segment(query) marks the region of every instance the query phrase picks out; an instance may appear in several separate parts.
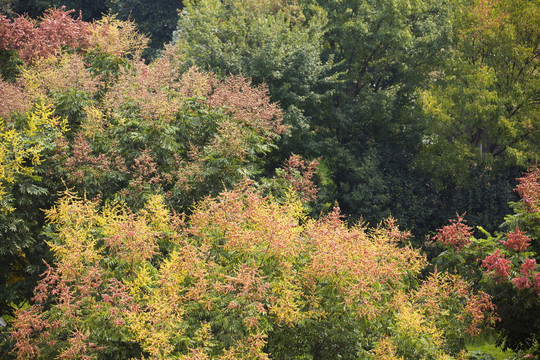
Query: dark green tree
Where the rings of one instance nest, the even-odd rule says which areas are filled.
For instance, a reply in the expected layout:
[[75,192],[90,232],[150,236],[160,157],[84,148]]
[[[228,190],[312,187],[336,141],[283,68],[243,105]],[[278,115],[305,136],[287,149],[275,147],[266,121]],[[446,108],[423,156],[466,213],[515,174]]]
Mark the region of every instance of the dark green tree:
[[324,110],[315,115],[313,127],[315,131],[310,151],[322,155],[332,173],[335,184],[335,195],[345,212],[355,219],[360,217],[373,224],[391,214],[400,218],[409,228],[420,227],[425,232],[434,216],[441,198],[425,173],[414,165],[415,154],[420,150],[422,126],[416,114],[417,103],[415,94],[416,88],[422,85],[433,65],[441,55],[452,32],[449,2],[435,4],[428,1],[403,2],[399,1],[366,1],[361,3],[349,1],[330,1],[321,3],[328,15],[328,25],[325,30],[325,49],[323,56],[334,59],[341,81],[336,87]]
[[154,58],[164,45],[172,40],[173,33],[177,25],[179,14],[183,6],[182,0],[158,0],[154,1],[134,0],[106,0],[110,14],[117,14],[118,18],[122,20],[129,20],[136,23],[140,32],[146,35],[150,38],[149,49],[142,55],[146,58]]
[[12,12],[19,14],[26,14],[32,18],[36,18],[42,15],[44,11],[52,7],[58,7],[65,6],[68,10],[73,9],[81,12],[83,20],[88,21],[101,18],[103,13],[108,13],[108,0],[10,0],[10,7]]

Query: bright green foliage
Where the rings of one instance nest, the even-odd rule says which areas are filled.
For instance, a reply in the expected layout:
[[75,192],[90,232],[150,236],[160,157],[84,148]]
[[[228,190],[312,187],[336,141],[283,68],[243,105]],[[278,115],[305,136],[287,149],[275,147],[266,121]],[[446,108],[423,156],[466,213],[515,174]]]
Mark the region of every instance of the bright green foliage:
[[16,121],[2,122],[0,136],[0,235],[2,242],[0,249],[0,287],[2,295],[0,302],[0,313],[9,312],[10,306],[19,303],[28,297],[39,273],[43,271],[41,267],[43,255],[43,244],[38,241],[39,221],[43,217],[39,212],[39,207],[45,205],[44,201],[49,193],[42,180],[44,163],[54,147],[55,142],[67,131],[66,120],[54,116],[54,109],[43,101],[39,101],[30,112]]
[[54,111],[50,105],[39,102],[33,111],[28,114],[24,122],[20,125],[11,123],[7,125],[0,121],[0,126],[3,130],[0,134],[0,211],[5,214],[15,209],[9,203],[13,200],[9,195],[9,189],[16,183],[19,177],[31,177],[33,174],[33,167],[39,165],[43,162],[43,158],[41,154],[45,149],[47,143],[54,142],[56,137],[67,131],[66,121],[54,116]]
[[[445,348],[455,335],[468,329],[474,331],[490,315],[489,300],[472,294],[466,284],[457,278],[436,275],[413,292],[410,285],[426,262],[416,250],[398,245],[408,235],[399,231],[391,218],[384,226],[369,230],[360,227],[346,228],[337,210],[318,220],[307,218],[295,196],[283,204],[262,196],[246,183],[236,189],[200,203],[188,221],[169,212],[160,196],[152,196],[141,210],[135,214],[119,204],[109,203],[103,205],[82,199],[69,192],[46,215],[52,226],[49,243],[55,255],[57,265],[49,268],[36,289],[32,306],[18,312],[14,325],[15,353],[19,359],[64,358],[236,359],[301,358],[381,358],[390,345],[395,353],[408,359],[449,357]],[[413,341],[421,335],[423,342]]]
[[440,47],[444,45],[449,30],[448,17],[448,4],[444,3],[418,0],[416,1],[366,1],[362,2],[332,1],[324,2],[323,8],[328,12],[328,27],[325,39],[330,47],[329,51],[336,56],[336,61],[342,64],[345,72],[346,82],[339,96],[360,103],[368,101],[382,91],[389,100],[392,93],[397,96],[402,86],[415,86],[416,78],[423,75],[420,70],[428,68],[429,64],[440,52]]
[[[427,129],[423,139],[424,149],[420,159],[423,167],[441,180],[452,176],[464,182],[470,169],[490,170],[517,165],[523,167],[538,160],[538,136],[540,103],[538,97],[540,83],[538,75],[539,64],[538,49],[540,22],[540,3],[536,1],[504,0],[499,1],[481,0],[459,2],[456,17],[453,21],[455,28],[453,42],[446,51],[448,58],[437,71],[431,73],[431,86],[419,94],[427,122]],[[445,169],[440,167],[439,163],[446,163]]]

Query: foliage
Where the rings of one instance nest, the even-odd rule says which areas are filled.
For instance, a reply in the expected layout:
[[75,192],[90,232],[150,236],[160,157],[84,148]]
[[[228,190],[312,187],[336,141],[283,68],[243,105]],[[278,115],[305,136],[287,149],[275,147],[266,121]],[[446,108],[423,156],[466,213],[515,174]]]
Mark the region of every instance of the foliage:
[[[276,105],[270,103],[265,89],[261,86],[253,89],[244,78],[233,78],[219,82],[213,74],[206,75],[193,68],[182,74],[178,69],[177,56],[170,51],[149,67],[138,60],[146,44],[146,38],[136,33],[133,24],[107,16],[91,25],[77,20],[86,29],[82,53],[60,52],[45,53],[48,57],[32,58],[33,62],[23,69],[16,83],[2,83],[6,93],[15,94],[22,99],[6,105],[5,114],[10,118],[44,95],[53,102],[56,114],[68,117],[72,131],[57,143],[57,152],[48,165],[55,168],[55,176],[66,179],[68,184],[80,184],[80,188],[93,196],[111,196],[120,192],[121,198],[144,197],[143,193],[161,188],[185,211],[193,200],[208,193],[215,193],[224,186],[229,186],[242,177],[256,172],[258,156],[269,151],[272,141],[285,130],[281,123],[281,114]],[[69,18],[70,12],[56,10],[46,13],[63,18]],[[58,36],[65,36],[66,26],[59,22]],[[106,178],[108,187],[100,186]],[[162,179],[169,185],[158,184]]]
[[[139,212],[134,213],[118,203],[99,203],[81,199],[68,191],[46,215],[50,223],[49,243],[55,254],[56,265],[49,267],[35,291],[33,302],[29,308],[18,311],[12,334],[17,358],[164,358],[245,358],[262,359],[281,354],[297,357],[335,356],[380,358],[381,347],[394,348],[399,356],[433,358],[444,356],[444,345],[454,336],[449,331],[474,330],[490,311],[490,300],[472,295],[464,282],[455,277],[434,277],[423,284],[416,293],[407,288],[426,262],[416,250],[398,245],[408,235],[399,231],[391,218],[384,226],[369,230],[359,227],[348,228],[342,223],[337,209],[318,220],[306,218],[297,199],[280,204],[271,198],[265,198],[246,183],[213,199],[209,198],[199,204],[188,221],[166,209],[161,196],[152,196]],[[342,330],[325,333],[329,323],[324,319],[358,325],[346,344],[339,338]],[[296,347],[294,340],[282,337],[296,331],[306,347]],[[426,294],[440,294],[426,306]],[[425,338],[423,342],[414,341],[420,333]]]
[[104,16],[102,19],[95,21],[88,40],[90,48],[94,48],[98,51],[120,57],[130,57],[138,59],[146,47],[149,40],[145,35],[138,32],[135,24],[131,21],[123,21],[119,20],[114,16]]
[[70,47],[75,49],[85,45],[85,41],[88,34],[88,23],[82,21],[80,18],[74,20],[70,15],[75,11],[66,11],[62,9],[50,9],[45,12],[42,18],[39,22],[20,16],[13,21],[9,21],[5,15],[0,14],[0,31],[3,35],[0,44],[0,49],[4,50],[9,49],[14,49],[18,51],[21,57],[26,63],[30,63],[41,57],[47,57],[55,54],[59,52],[62,46]]
[[[281,113],[276,104],[271,103],[264,86],[252,87],[247,80],[237,77],[220,81],[212,74],[205,74],[193,68],[181,74],[176,55],[170,51],[149,66],[140,61],[139,57],[146,44],[146,38],[137,34],[133,25],[109,16],[92,24],[73,20],[85,30],[84,47],[79,49],[59,48],[45,57],[34,57],[22,67],[15,81],[0,81],[0,90],[11,99],[0,106],[6,128],[2,133],[2,210],[10,209],[1,226],[7,241],[2,244],[3,264],[6,269],[2,284],[2,313],[8,313],[26,297],[34,286],[36,273],[44,271],[42,260],[50,257],[42,234],[44,223],[42,209],[49,209],[56,200],[56,193],[68,186],[92,198],[123,200],[135,209],[140,208],[151,194],[162,193],[176,210],[189,212],[194,202],[210,194],[215,194],[246,176],[254,176],[259,170],[260,156],[271,149],[275,140],[285,129],[281,123]],[[43,122],[38,123],[36,135],[25,130],[26,112],[36,103],[45,106],[51,123],[70,127],[55,136]],[[59,21],[57,35],[67,34],[70,22]],[[57,16],[65,20],[70,13],[52,9],[45,16]]]
[[438,234],[434,238],[434,240],[442,244],[446,244],[455,247],[458,252],[462,246],[466,246],[470,241],[472,233],[472,227],[465,225],[466,221],[464,218],[465,214],[461,215],[462,216],[457,216],[457,220],[450,220],[451,224],[440,229]]
[[32,177],[34,170],[34,166],[40,165],[44,160],[42,153],[46,148],[46,144],[52,142],[68,130],[66,120],[54,116],[54,111],[50,105],[39,102],[31,112],[27,114],[25,121],[21,124],[7,123],[1,122],[2,132],[0,136],[0,212],[6,213],[14,210],[10,203],[14,199],[10,199],[9,193],[9,189],[16,183],[19,178]]
[[[442,146],[446,146],[446,138],[439,130],[440,121],[429,116],[423,107],[425,96],[444,73],[442,69],[452,61],[453,45],[462,24],[458,14],[465,13],[466,5],[452,1],[435,3],[430,1],[398,2],[309,1],[229,2],[202,1],[195,3],[186,2],[175,37],[175,46],[187,64],[196,64],[203,69],[210,68],[219,75],[242,74],[251,77],[255,83],[266,82],[272,99],[279,101],[284,111],[284,121],[292,126],[268,161],[267,174],[289,157],[291,152],[310,158],[319,158],[327,180],[313,206],[314,212],[323,209],[337,200],[352,222],[360,218],[374,225],[391,214],[416,234],[419,246],[428,232],[439,226],[457,211],[468,213],[471,224],[482,224],[491,230],[502,220],[507,202],[514,200],[511,191],[519,166],[508,162],[497,168],[476,167],[457,168],[457,159],[466,155],[458,148],[451,151],[460,152],[450,161],[435,161],[429,146],[430,132],[440,137]],[[446,176],[449,168],[456,176]]]
[[441,231],[436,240],[440,243],[450,245],[450,249],[442,253],[435,261],[439,269],[451,269],[474,281],[478,287],[491,294],[501,320],[496,327],[499,337],[498,342],[505,349],[521,350],[529,348],[538,342],[539,324],[537,315],[540,310],[540,274],[537,263],[539,246],[538,239],[538,215],[536,206],[538,202],[538,168],[533,168],[523,177],[518,179],[519,183],[516,189],[522,198],[520,202],[511,204],[515,214],[508,215],[501,227],[505,231],[494,237],[482,230],[486,238],[480,239],[471,236],[466,244],[452,242],[448,229],[463,221],[462,217]]
[[2,314],[10,312],[12,306],[25,300],[35,285],[37,275],[43,271],[41,264],[44,256],[43,245],[37,238],[40,230],[39,221],[43,216],[39,212],[39,207],[43,205],[49,193],[43,182],[43,174],[41,170],[52,150],[56,141],[67,131],[67,121],[54,116],[52,106],[40,100],[26,116],[16,122],[1,122],[0,143],[0,232],[2,239],[2,245],[0,249],[1,268],[0,287],[2,295],[0,303],[0,310]]
[[[89,71],[85,56],[89,52],[109,57],[113,55],[90,48],[89,35],[101,28],[101,24],[92,25],[71,17],[71,12],[60,9],[53,9],[46,12],[39,22],[20,17],[11,22],[2,16],[2,25],[8,36],[2,38],[5,46],[13,47],[5,51],[14,57],[27,59],[11,77],[1,81],[2,96],[8,99],[0,105],[3,118],[2,133],[2,212],[0,226],[3,241],[0,252],[2,258],[1,299],[1,315],[8,314],[30,297],[39,275],[45,270],[43,261],[51,258],[43,237],[44,215],[42,209],[50,208],[56,199],[56,193],[65,186],[66,180],[62,175],[64,167],[58,161],[61,153],[66,150],[68,139],[73,139],[78,130],[84,115],[84,108],[97,99],[113,76],[105,78],[100,71]],[[114,45],[120,37],[113,34],[107,39]],[[37,39],[43,43],[31,49],[27,46]]]
[[319,164],[319,160],[308,161],[297,155],[293,154],[285,162],[282,169],[278,169],[277,173],[285,182],[289,184],[296,193],[301,195],[301,200],[307,203],[316,199],[320,189],[314,184],[314,176],[317,172]]
[[[514,0],[474,0],[461,3],[453,21],[455,27],[454,40],[446,51],[450,57],[432,75],[430,87],[419,93],[427,123],[423,142],[425,146],[419,160],[423,167],[440,179],[453,177],[467,182],[465,174],[472,168],[493,170],[511,166],[525,167],[538,160],[538,146],[537,142],[538,120],[538,26],[540,19],[537,2]],[[448,165],[443,169],[438,166],[441,162]]]
[[[11,355],[20,358],[311,358],[438,359],[463,358],[464,340],[497,320],[493,302],[501,316],[497,326],[506,347],[525,348],[538,343],[538,269],[538,169],[519,179],[517,191],[523,200],[513,205],[516,214],[506,217],[503,234],[480,239],[462,215],[438,232],[433,241],[451,247],[435,260],[439,270],[429,273],[423,256],[409,246],[409,232],[401,232],[390,214],[421,235],[451,213],[468,214],[469,224],[500,222],[500,204],[507,202],[516,169],[534,157],[536,58],[531,55],[537,13],[526,3],[401,1],[205,1],[188,1],[179,21],[175,42],[149,62],[141,58],[149,43],[133,22],[119,20],[140,2],[114,2],[122,14],[88,22],[63,9],[48,10],[39,20],[8,14],[0,16],[1,97],[0,172],[1,291],[0,314],[10,314],[34,295],[29,307],[17,310],[9,340],[0,334],[2,350],[14,345]],[[335,209],[316,218],[307,215],[330,207],[338,199],[346,215]],[[470,148],[467,132],[481,129],[481,141]],[[361,216],[374,227],[352,221]],[[477,144],[491,155],[475,154]],[[520,7],[531,11],[528,18],[520,14]],[[462,278],[440,270],[460,271]]]
[[177,24],[179,13],[183,6],[182,1],[176,0],[160,0],[149,2],[145,1],[123,0],[108,0],[109,14],[115,14],[120,20],[133,22],[137,24],[138,32],[147,36],[150,38],[149,49],[142,55],[146,58],[154,58],[164,46],[172,40],[173,34]]
[[268,87],[272,100],[279,102],[284,112],[284,119],[296,136],[304,136],[300,130],[305,131],[309,125],[309,109],[321,105],[321,97],[325,90],[319,88],[329,81],[331,62],[325,64],[321,61],[322,29],[326,22],[325,15],[320,6],[311,1],[233,1],[212,1],[185,1],[175,36],[175,46],[184,57],[187,64],[194,64],[203,69],[210,69],[220,76],[225,76],[230,74],[247,76],[256,84],[265,83]]
[[[178,210],[188,211],[193,201],[209,194],[217,194],[222,188],[232,186],[238,179],[257,173],[258,156],[269,151],[275,138],[284,131],[281,121],[281,113],[275,104],[270,103],[264,87],[254,88],[243,78],[231,78],[221,83],[214,75],[202,73],[194,68],[181,75],[168,59],[163,58],[151,67],[138,63],[120,73],[117,83],[111,86],[103,99],[103,108],[89,108],[89,122],[83,123],[77,146],[90,147],[90,139],[94,146],[93,152],[73,147],[72,153],[65,159],[70,182],[87,187],[90,183],[94,184],[94,196],[100,192],[107,198],[117,193],[133,204],[144,200],[145,194],[160,190]],[[105,178],[111,187],[106,190],[99,185]],[[98,170],[97,166],[106,166]]]
[[0,116],[5,119],[10,113],[15,112],[24,112],[30,110],[31,104],[21,89],[17,86],[7,81],[0,80],[0,93],[3,99],[5,99],[0,106]]
[[[455,204],[478,203],[468,197],[483,195],[465,193],[448,190],[447,194],[438,193],[428,176],[413,163],[421,143],[422,126],[414,112],[416,87],[422,84],[436,59],[443,53],[438,51],[445,46],[451,30],[449,3],[437,4],[426,1],[395,3],[366,2],[362,5],[352,2],[275,1],[229,2],[202,1],[196,3],[186,2],[175,37],[175,47],[184,57],[187,64],[195,63],[203,69],[210,68],[219,75],[243,74],[252,78],[255,83],[265,82],[273,99],[279,101],[284,111],[284,121],[291,125],[290,132],[283,137],[269,165],[275,167],[289,157],[291,152],[310,158],[320,158],[327,179],[313,208],[318,210],[326,207],[337,199],[345,213],[354,220],[360,217],[374,225],[391,214],[397,217],[409,228],[416,227],[415,233],[423,235],[452,214]],[[439,208],[452,209],[450,213],[439,213]],[[487,189],[484,198],[493,192]],[[506,197],[500,204],[506,205]]]
[[67,10],[63,7],[59,9],[50,9],[45,12],[39,21],[20,16],[11,21],[4,15],[0,13],[0,30],[4,35],[0,43],[0,50],[16,50],[21,59],[28,65],[45,58],[57,55],[64,49],[79,50],[97,50],[117,56],[123,56],[132,55],[136,57],[145,49],[147,41],[146,37],[136,32],[134,23],[127,21],[119,21],[113,16],[107,16],[91,24],[71,16],[75,10]]
[[449,35],[448,7],[446,2],[436,4],[428,1],[365,1],[361,3],[350,1],[326,1],[322,6],[327,13],[328,23],[324,36],[325,46],[324,56],[334,58],[337,72],[342,73],[340,83],[335,85],[331,98],[324,111],[320,111],[314,117],[316,131],[312,146],[324,158],[331,169],[336,186],[335,195],[346,213],[374,223],[391,214],[407,221],[404,217],[417,217],[423,210],[414,208],[413,203],[433,197],[426,194],[418,195],[423,191],[429,191],[429,180],[411,164],[418,145],[419,124],[414,118],[415,99],[413,93],[422,82],[433,61],[437,58]]

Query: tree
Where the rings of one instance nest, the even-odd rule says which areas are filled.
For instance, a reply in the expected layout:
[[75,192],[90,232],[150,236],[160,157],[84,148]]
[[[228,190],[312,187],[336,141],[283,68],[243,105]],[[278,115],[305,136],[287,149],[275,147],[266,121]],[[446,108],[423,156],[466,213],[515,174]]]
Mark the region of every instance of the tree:
[[428,176],[414,164],[415,157],[420,148],[422,125],[415,114],[417,103],[415,92],[417,87],[422,85],[433,65],[441,55],[441,49],[445,47],[452,30],[448,21],[450,16],[450,4],[446,2],[436,4],[425,1],[403,2],[397,1],[365,1],[360,3],[351,1],[329,1],[321,3],[327,14],[328,22],[324,36],[325,45],[324,58],[333,58],[342,81],[336,85],[331,97],[322,110],[315,115],[313,123],[314,135],[310,144],[311,151],[324,157],[322,162],[330,169],[335,185],[334,193],[345,213],[350,214],[352,219],[360,218],[371,223],[377,223],[391,214],[398,217],[408,228],[415,228],[415,235],[421,236],[430,227],[442,197],[433,186]]
[[434,262],[440,269],[458,272],[475,283],[477,287],[491,294],[501,320],[496,326],[499,335],[498,344],[505,349],[522,350],[537,346],[531,351],[537,355],[540,329],[538,318],[540,311],[540,274],[537,263],[539,248],[538,210],[540,195],[540,171],[533,167],[526,175],[519,179],[519,183],[516,189],[522,199],[518,202],[511,203],[514,213],[506,216],[505,220],[501,227],[502,231],[494,236],[482,229],[484,238],[476,238],[472,236],[472,227],[466,226],[462,215],[448,226],[441,229],[435,239],[449,249],[443,252]]
[[[421,165],[436,177],[443,179],[452,177],[467,181],[467,174],[472,168],[489,173],[499,169],[515,166],[523,169],[538,160],[538,145],[537,141],[539,101],[538,58],[540,13],[536,2],[507,0],[501,1],[483,1],[468,1],[458,4],[453,41],[447,49],[448,59],[438,70],[433,72],[430,87],[420,93],[427,124],[423,142],[424,148],[420,158]],[[448,165],[443,170],[437,165],[442,162]]]
[[[15,82],[0,81],[0,88],[12,101],[0,104],[0,112],[4,117],[6,132],[2,134],[2,201],[11,211],[1,226],[6,242],[2,244],[3,265],[7,270],[2,285],[2,313],[10,313],[27,297],[36,280],[35,275],[45,270],[42,260],[50,257],[42,233],[44,225],[43,209],[48,209],[55,203],[57,193],[68,187],[92,198],[125,201],[134,211],[144,205],[148,197],[156,193],[162,194],[176,211],[190,212],[194,203],[211,194],[215,195],[247,176],[254,176],[260,171],[261,156],[274,147],[273,143],[286,128],[282,125],[281,111],[271,102],[264,86],[254,87],[244,78],[234,77],[222,80],[193,68],[182,73],[175,54],[169,51],[149,66],[139,60],[148,39],[136,32],[133,23],[124,22],[108,16],[91,24],[70,17],[70,11],[52,10],[39,22],[24,20],[10,22],[6,19],[1,23],[15,35],[4,38],[6,49],[24,54],[25,64]],[[53,121],[66,121],[65,132],[54,138],[45,126],[28,140],[26,127],[33,123],[31,109],[35,103],[42,104]],[[40,38],[44,51],[28,46]],[[33,155],[35,163],[29,166]]]
[[[291,127],[293,141],[299,140],[310,125],[309,109],[320,105],[321,97],[324,93],[324,83],[328,82],[330,63],[322,64],[321,57],[323,28],[326,23],[325,13],[315,2],[307,1],[214,1],[186,1],[175,34],[175,46],[185,58],[186,64],[194,64],[203,69],[210,69],[221,77],[231,74],[249,77],[256,84],[267,84],[272,100],[278,102],[284,111],[284,121]],[[288,157],[288,152],[283,150],[284,157]]]
[[420,149],[422,126],[414,116],[416,87],[422,84],[450,34],[451,29],[447,21],[450,15],[449,4],[434,4],[418,1],[410,6],[404,3],[356,2],[313,2],[309,1],[239,2],[204,1],[195,3],[186,2],[178,27],[175,46],[184,54],[188,64],[194,63],[203,68],[208,67],[219,74],[243,74],[252,78],[255,83],[266,82],[273,100],[278,100],[284,110],[284,121],[292,126],[289,134],[281,141],[274,165],[288,157],[291,151],[312,158],[322,157],[321,166],[328,180],[319,204],[313,205],[319,209],[337,198],[343,209],[353,220],[362,216],[367,222],[376,223],[391,214],[398,216],[410,227],[417,226],[425,231],[432,225],[429,220],[440,205],[427,204],[430,198],[436,203],[439,195],[430,183],[430,178],[412,163]]
[[10,313],[14,304],[18,304],[30,297],[39,275],[44,270],[41,266],[42,260],[46,253],[40,234],[43,216],[34,210],[42,206],[48,206],[49,190],[43,185],[41,167],[52,150],[56,142],[67,130],[67,121],[55,116],[52,107],[39,101],[24,120],[17,123],[8,123],[0,122],[1,131],[0,138],[0,231],[3,240],[0,250],[1,268],[0,287],[1,291],[0,314]]
[[110,14],[115,14],[120,19],[124,21],[132,21],[136,23],[139,32],[146,35],[150,38],[150,42],[149,47],[144,54],[144,58],[155,58],[164,45],[171,41],[178,21],[179,13],[182,9],[183,5],[181,0],[160,0],[149,2],[145,1],[123,0],[106,0],[108,10]]
[[346,228],[337,210],[317,220],[307,218],[294,193],[282,204],[263,196],[247,182],[214,198],[208,198],[199,204],[190,218],[186,220],[166,209],[160,196],[152,196],[140,211],[134,213],[118,203],[103,204],[81,199],[68,191],[46,215],[50,223],[49,243],[55,254],[56,265],[50,266],[37,287],[32,306],[18,312],[14,325],[15,354],[19,358],[80,357],[218,359],[246,358],[265,359],[271,352],[277,356],[324,358],[328,356],[382,358],[394,356],[434,358],[456,350],[445,347],[465,330],[474,332],[485,321],[489,322],[492,311],[488,297],[471,293],[466,284],[456,277],[435,275],[414,291],[408,289],[426,262],[416,250],[398,245],[407,235],[398,230],[393,220],[376,229]]

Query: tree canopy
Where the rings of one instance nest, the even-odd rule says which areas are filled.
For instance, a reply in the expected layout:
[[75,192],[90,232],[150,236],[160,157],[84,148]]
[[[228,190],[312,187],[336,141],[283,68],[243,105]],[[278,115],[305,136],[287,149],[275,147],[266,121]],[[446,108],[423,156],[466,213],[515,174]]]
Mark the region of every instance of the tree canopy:
[[162,1],[50,2],[1,2],[0,29],[0,300],[0,352],[13,359],[360,359],[467,359],[466,341],[491,326],[501,348],[519,351],[518,358],[540,356],[538,233],[540,173],[537,168],[539,4],[534,1],[510,0],[389,1],[237,0]]

